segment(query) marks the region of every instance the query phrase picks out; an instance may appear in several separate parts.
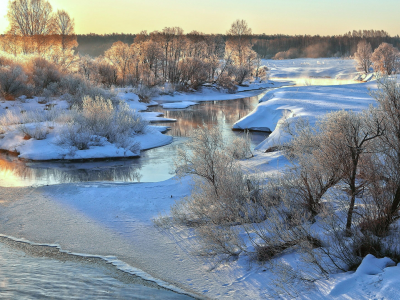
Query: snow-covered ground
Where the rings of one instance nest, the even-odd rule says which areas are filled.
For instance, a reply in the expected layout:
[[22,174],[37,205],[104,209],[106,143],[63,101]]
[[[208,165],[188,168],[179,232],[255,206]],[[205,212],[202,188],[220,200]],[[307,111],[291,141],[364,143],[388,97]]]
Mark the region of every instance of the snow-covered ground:
[[369,95],[369,89],[377,88],[375,82],[346,85],[324,86],[314,86],[288,87],[270,91],[261,99],[259,104],[254,111],[234,124],[233,128],[238,129],[245,129],[267,131],[273,132],[268,138],[257,147],[257,149],[264,150],[283,142],[286,142],[289,135],[283,133],[278,124],[282,120],[295,121],[299,118],[307,118],[312,125],[317,119],[323,117],[326,113],[343,109],[357,111],[365,109],[370,105],[375,104],[375,100]]
[[[94,159],[107,158],[130,157],[139,156],[141,152],[132,152],[131,150],[123,148],[109,142],[105,139],[99,143],[91,146],[85,150],[79,150],[72,147],[65,146],[58,143],[60,124],[51,120],[50,121],[38,120],[37,122],[27,123],[23,125],[26,130],[21,130],[21,124],[14,123],[13,116],[19,117],[23,115],[32,113],[40,116],[47,113],[51,119],[51,110],[55,113],[68,110],[69,105],[65,100],[55,99],[46,103],[42,103],[43,99],[36,97],[32,99],[23,98],[12,101],[0,101],[0,118],[14,124],[1,126],[3,131],[0,141],[0,149],[18,153],[20,158],[34,160],[43,160],[66,159],[70,160],[83,159]],[[161,132],[165,131],[165,127],[152,126],[148,126],[143,134],[137,134],[134,138],[135,142],[140,142],[140,150],[144,150],[156,147],[163,146],[172,142],[172,137],[164,135]],[[158,105],[154,102],[146,103],[140,103],[136,94],[121,92],[117,96],[126,102],[132,110],[138,111],[145,110],[151,105]],[[145,112],[141,112],[143,119],[150,122],[177,121],[173,119],[163,118],[160,113]],[[40,139],[32,138],[27,138],[26,131],[34,133],[38,130],[44,131],[44,138]],[[12,117],[7,120],[8,115]]]
[[278,82],[268,80],[267,82],[255,83],[250,83],[245,86],[238,86],[238,89],[236,93],[229,93],[210,87],[203,87],[201,91],[186,93],[175,92],[173,95],[162,95],[156,96],[152,98],[153,101],[164,102],[179,102],[208,101],[230,100],[250,97],[258,95],[262,89],[272,88],[276,88],[285,85],[290,85],[290,82],[285,80]]
[[306,58],[302,58],[298,59],[276,60],[264,60],[261,62],[269,68],[270,79],[301,79],[305,80],[313,78],[328,79],[334,79],[343,80],[343,84],[348,80],[352,80],[359,77],[359,73],[355,70],[355,61],[351,59],[331,58],[322,58],[318,59]]
[[[94,254],[118,260],[135,267],[158,279],[206,299],[263,299],[273,297],[273,276],[267,266],[251,262],[247,256],[241,256],[236,260],[215,265],[205,258],[195,255],[196,241],[192,231],[179,228],[160,232],[150,221],[164,211],[168,213],[172,203],[190,194],[190,178],[184,178],[179,181],[172,179],[156,183],[117,184],[113,183],[92,183],[66,184],[29,188],[0,188],[0,232],[6,235],[29,240],[33,242],[59,245],[64,250],[79,253]],[[328,112],[343,109],[362,110],[375,102],[368,94],[368,88],[376,88],[375,82],[359,84],[319,87],[315,86],[291,87],[270,91],[253,113],[236,123],[236,128],[267,128],[274,132],[258,148],[264,150],[286,139],[277,125],[282,116],[294,120],[300,116],[309,118],[311,123]],[[400,292],[400,266],[387,259],[377,259],[368,255],[357,271],[330,275],[330,280],[318,280],[312,289],[299,285],[298,290],[300,299],[396,299]],[[303,74],[351,80],[355,72],[353,60],[325,59],[300,59],[284,61],[268,61],[272,77],[288,78],[302,78]],[[288,164],[281,152],[266,153],[257,150],[254,157],[242,163],[247,170],[257,169],[265,173],[276,173]],[[192,99],[187,95],[163,96],[166,101],[192,101],[217,100],[214,95],[205,95],[200,99],[194,93]],[[300,261],[294,252],[288,252],[280,258],[293,266]],[[131,107],[142,104],[125,96]]]
[[[145,272],[141,273],[136,269],[127,269],[131,272],[153,279],[157,278],[160,284],[167,282],[192,294],[206,299],[267,299],[273,291],[270,285],[273,278],[267,266],[249,261],[249,257],[241,256],[236,260],[215,265],[203,257],[195,255],[196,243],[190,230],[183,229],[160,232],[150,221],[164,210],[168,211],[174,201],[190,194],[190,178],[183,178],[181,182],[173,179],[157,183],[126,184],[96,183],[66,184],[33,188],[0,188],[2,205],[0,212],[0,231],[6,235],[52,245],[59,245],[61,249],[76,253],[94,254],[99,255],[119,266],[131,265]],[[369,299],[376,294],[381,299],[390,299],[400,292],[400,266],[393,267],[394,263],[387,259],[378,261],[369,255],[357,271],[331,275],[329,280],[318,281],[313,289],[299,285],[300,299]],[[249,161],[252,166],[257,165],[268,173],[284,166],[285,162],[277,153],[258,153],[254,160]],[[289,252],[280,258],[294,266],[300,261],[296,254]]]

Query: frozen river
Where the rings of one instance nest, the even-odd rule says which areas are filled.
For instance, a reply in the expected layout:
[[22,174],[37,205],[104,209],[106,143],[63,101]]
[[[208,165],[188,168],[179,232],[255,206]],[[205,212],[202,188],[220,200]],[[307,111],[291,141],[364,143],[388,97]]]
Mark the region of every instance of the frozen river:
[[[0,181],[2,186],[19,186],[48,185],[64,183],[96,181],[133,182],[156,182],[165,180],[174,176],[173,167],[173,159],[176,155],[177,151],[191,135],[192,130],[204,124],[219,126],[222,130],[224,138],[229,141],[244,133],[231,130],[233,124],[237,121],[251,112],[257,105],[264,93],[257,96],[233,100],[202,102],[198,105],[183,109],[164,109],[160,106],[150,107],[151,110],[163,113],[165,117],[177,119],[177,122],[161,123],[156,124],[172,127],[166,134],[174,137],[173,142],[169,145],[141,152],[140,158],[85,162],[22,162],[17,157],[7,154],[0,154]],[[264,132],[252,132],[251,139],[253,148],[266,138],[268,134]]]

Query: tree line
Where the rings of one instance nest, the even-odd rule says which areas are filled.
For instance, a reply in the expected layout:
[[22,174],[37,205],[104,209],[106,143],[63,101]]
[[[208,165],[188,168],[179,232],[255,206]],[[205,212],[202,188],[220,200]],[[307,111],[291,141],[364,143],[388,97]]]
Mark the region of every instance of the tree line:
[[[287,58],[310,57],[316,58],[319,57],[343,57],[352,56],[357,50],[357,45],[361,40],[365,40],[371,44],[373,50],[377,48],[381,43],[385,42],[399,48],[400,44],[400,36],[391,36],[386,32],[382,30],[354,30],[342,35],[328,36],[312,35],[286,35],[274,34],[276,35],[255,34],[251,34],[252,48],[261,58]],[[91,33],[92,34],[77,35],[78,44],[77,51],[82,55],[89,55],[95,57],[103,55],[105,51],[111,47],[112,43],[118,41],[122,41],[126,43],[132,43],[137,34],[130,34],[116,33],[103,35]],[[216,34],[224,41],[228,40],[228,35],[224,34]],[[209,34],[203,34],[205,37]]]

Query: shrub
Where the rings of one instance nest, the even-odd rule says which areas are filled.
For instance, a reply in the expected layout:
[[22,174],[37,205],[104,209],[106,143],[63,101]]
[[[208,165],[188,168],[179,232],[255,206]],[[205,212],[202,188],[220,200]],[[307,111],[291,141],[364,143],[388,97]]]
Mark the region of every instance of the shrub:
[[31,126],[24,125],[20,126],[19,129],[25,136],[25,139],[28,139],[33,138],[37,140],[44,140],[49,132],[48,126],[40,124],[36,124]]
[[218,85],[222,88],[227,90],[229,94],[230,93],[234,93],[236,92],[238,88],[231,77],[225,74],[224,74],[220,76],[217,82]]
[[13,65],[8,67],[0,67],[0,92],[3,97],[7,100],[13,100],[24,93],[27,87],[27,77],[23,70],[20,66]]
[[[44,89],[48,88],[50,84],[54,84],[60,82],[62,75],[58,67],[54,64],[42,58],[35,58],[31,63],[32,76],[32,80],[35,88],[36,93],[38,94],[42,93]],[[52,89],[54,94],[56,92],[57,88],[53,85]]]
[[140,149],[139,145],[134,140],[134,135],[140,134],[145,132],[148,123],[142,119],[140,115],[130,109],[126,103],[114,104],[111,100],[100,97],[93,98],[86,96],[83,101],[81,106],[75,105],[72,109],[69,122],[61,128],[59,135],[58,144],[73,147],[75,147],[80,150],[86,149],[92,145],[98,145],[102,144],[106,141],[113,143],[120,147],[130,150],[136,154]]
[[373,65],[374,70],[383,74],[386,75],[396,74],[400,68],[400,51],[391,44],[386,43],[382,43],[373,53],[371,58]]
[[116,102],[116,93],[111,90],[106,90],[97,85],[86,80],[82,77],[78,75],[67,75],[60,80],[59,87],[61,92],[69,96],[65,98],[71,106],[76,105],[81,106],[85,97],[96,98],[96,97],[113,100],[111,101]]
[[152,97],[155,96],[156,92],[156,90],[152,88],[148,87],[144,85],[138,85],[134,90],[134,94],[135,92],[138,96],[140,100],[140,102],[148,103],[150,102]]

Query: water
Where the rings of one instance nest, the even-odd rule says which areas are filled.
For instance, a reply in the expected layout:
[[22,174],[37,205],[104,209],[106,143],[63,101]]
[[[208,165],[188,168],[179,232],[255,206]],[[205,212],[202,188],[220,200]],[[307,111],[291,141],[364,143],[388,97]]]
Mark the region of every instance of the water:
[[[204,102],[198,105],[182,110],[165,110],[160,106],[151,108],[151,110],[161,112],[167,117],[177,119],[175,123],[159,124],[172,127],[167,133],[175,138],[172,144],[142,152],[142,156],[138,158],[85,162],[27,162],[19,160],[15,155],[0,153],[0,186],[26,186],[91,181],[135,182],[135,181],[150,182],[166,180],[174,175],[172,161],[180,147],[184,147],[184,142],[190,138],[193,129],[204,124],[221,127],[224,139],[228,141],[243,133],[231,130],[233,124],[238,120],[252,111],[257,105],[262,95],[254,97],[236,100]],[[98,260],[79,258],[68,254],[54,256],[43,253],[52,248],[44,247],[39,251],[25,244],[7,241],[7,246],[4,239],[0,239],[0,298],[5,299],[82,299],[83,295],[85,299],[194,299],[185,295],[178,294],[168,290],[157,288],[156,284],[147,282],[135,276],[120,271],[111,265]],[[257,145],[266,137],[267,133],[253,133],[252,138],[252,146]],[[21,250],[21,244],[26,246]]]
[[[184,142],[190,138],[193,129],[204,124],[219,126],[222,131],[224,139],[228,142],[244,133],[231,130],[233,124],[240,119],[248,114],[256,107],[264,92],[257,96],[234,100],[204,102],[186,109],[164,109],[160,106],[150,107],[152,111],[162,112],[166,117],[177,119],[175,123],[157,123],[157,125],[165,125],[172,128],[166,134],[174,137],[173,144],[149,150],[143,151],[140,158],[124,159],[89,162],[22,162],[15,156],[7,154],[0,154],[0,186],[25,186],[94,181],[135,182],[154,182],[166,180],[174,176],[173,165],[172,161],[180,147],[184,147]],[[250,135],[253,148],[264,140],[269,134],[262,132],[255,132]]]
[[[157,288],[151,283],[146,284],[139,278],[121,271],[99,259],[84,258],[66,254],[60,255],[56,259],[43,256],[43,252],[31,246],[3,239],[7,244],[0,242],[0,299],[7,299],[97,299],[126,299],[143,300],[147,299],[172,300],[186,300],[194,298],[167,290]],[[44,252],[52,252],[47,247],[43,247]]]

